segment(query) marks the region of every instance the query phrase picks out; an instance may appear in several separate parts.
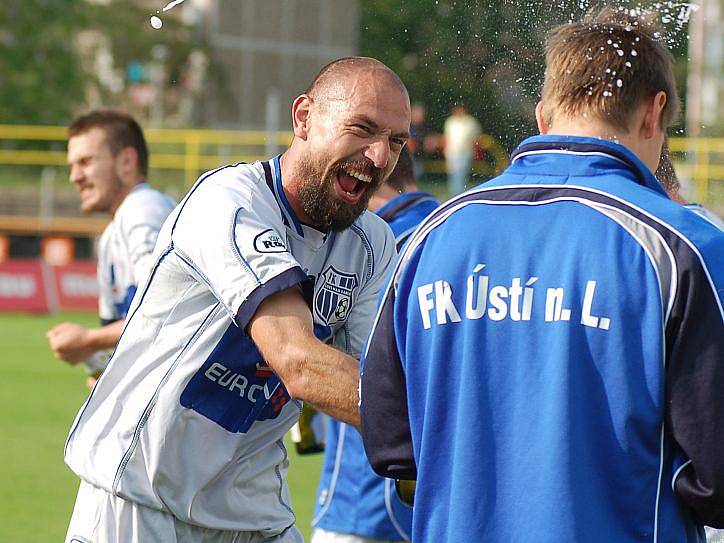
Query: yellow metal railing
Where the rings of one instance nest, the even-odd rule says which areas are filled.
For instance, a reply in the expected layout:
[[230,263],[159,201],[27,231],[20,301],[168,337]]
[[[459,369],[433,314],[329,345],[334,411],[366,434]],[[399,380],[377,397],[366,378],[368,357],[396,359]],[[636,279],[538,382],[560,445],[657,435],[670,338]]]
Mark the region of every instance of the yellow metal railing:
[[678,173],[684,184],[691,182],[690,199],[705,204],[720,206],[724,203],[724,138],[671,138],[668,143]]
[[[262,131],[200,130],[194,129],[146,129],[145,134],[151,150],[150,165],[152,169],[182,171],[185,184],[189,187],[201,172],[229,162],[251,161],[266,157],[268,132]],[[717,207],[724,205],[724,138],[671,138],[669,144],[676,168],[685,186],[690,186],[689,195],[692,200]],[[52,126],[0,125],[0,165],[65,166],[66,160],[64,146],[67,136],[67,127]],[[484,135],[478,140],[478,146],[487,156],[487,160],[475,162],[473,167],[476,172],[484,176],[491,176],[503,169],[508,163],[507,154],[494,138]],[[444,162],[440,160],[427,160],[424,169],[431,174],[444,174]],[[274,133],[274,146],[281,149],[291,141],[292,133],[285,131]],[[41,149],[32,149],[32,142],[62,142],[63,146],[56,146],[55,150]]]
[[[251,161],[264,158],[269,134],[263,131],[200,130],[192,129],[146,129],[145,134],[151,153],[149,166],[153,169],[180,170],[184,172],[184,180],[187,186],[193,183],[200,172],[218,167],[224,159],[228,161]],[[58,126],[0,125],[0,141],[30,141],[63,142],[67,141],[67,128]],[[0,165],[19,165],[62,166],[66,165],[66,152],[57,150],[9,149],[0,149]],[[291,142],[292,132],[280,131],[275,134],[275,145],[281,148]]]

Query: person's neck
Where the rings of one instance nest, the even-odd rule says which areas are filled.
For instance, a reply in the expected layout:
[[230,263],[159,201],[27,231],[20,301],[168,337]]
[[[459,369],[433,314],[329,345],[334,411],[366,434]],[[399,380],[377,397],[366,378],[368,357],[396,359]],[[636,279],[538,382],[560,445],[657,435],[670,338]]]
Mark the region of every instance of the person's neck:
[[285,195],[297,218],[300,222],[311,225],[312,221],[303,210],[299,196],[303,181],[298,174],[298,152],[293,143],[291,147],[280,156],[280,170],[282,185]]
[[146,181],[142,178],[137,178],[129,183],[123,183],[121,192],[113,205],[109,210],[109,213],[113,219],[117,211],[120,207],[123,202],[133,189]]
[[563,119],[554,121],[545,133],[547,135],[573,136],[578,137],[586,137],[600,139],[617,143],[625,147],[634,154],[641,159],[642,154],[641,144],[640,140],[635,137],[633,131],[627,131],[603,122],[582,117],[577,119]]
[[545,135],[551,135],[587,137],[607,140],[625,145],[631,138],[629,133],[618,128],[607,124],[582,118],[583,119],[563,119],[553,122]]

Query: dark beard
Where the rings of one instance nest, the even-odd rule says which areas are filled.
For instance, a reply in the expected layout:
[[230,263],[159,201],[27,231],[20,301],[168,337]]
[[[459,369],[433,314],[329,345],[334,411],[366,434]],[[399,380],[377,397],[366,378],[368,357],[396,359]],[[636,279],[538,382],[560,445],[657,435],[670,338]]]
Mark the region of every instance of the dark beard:
[[301,157],[298,162],[299,175],[303,183],[300,189],[299,196],[300,205],[315,227],[323,231],[342,231],[350,227],[354,222],[366,209],[371,196],[381,183],[382,173],[379,169],[374,168],[373,179],[358,202],[354,205],[344,201],[337,197],[333,185],[336,175],[344,161],[330,167],[326,176],[324,175],[325,165],[330,163],[324,158],[315,163],[309,157]]

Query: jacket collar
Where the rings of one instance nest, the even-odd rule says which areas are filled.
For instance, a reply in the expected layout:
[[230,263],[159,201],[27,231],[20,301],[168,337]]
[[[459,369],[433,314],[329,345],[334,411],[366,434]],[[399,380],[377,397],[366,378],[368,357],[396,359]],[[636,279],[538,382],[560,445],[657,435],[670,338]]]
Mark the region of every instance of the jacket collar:
[[525,139],[515,150],[511,156],[511,167],[526,157],[537,155],[561,155],[599,157],[604,161],[614,161],[625,167],[631,172],[635,182],[667,197],[669,196],[654,175],[642,161],[623,145],[603,139],[585,137],[550,135],[541,135]]

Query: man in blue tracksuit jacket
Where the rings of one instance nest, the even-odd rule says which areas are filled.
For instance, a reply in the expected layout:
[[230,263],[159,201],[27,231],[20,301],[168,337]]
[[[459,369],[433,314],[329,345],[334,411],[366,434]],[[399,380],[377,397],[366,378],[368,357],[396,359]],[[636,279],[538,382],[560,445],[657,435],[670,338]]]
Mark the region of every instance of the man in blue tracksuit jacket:
[[[313,523],[315,530],[311,543],[323,543],[327,541],[340,541],[340,534],[346,534],[344,541],[348,543],[366,543],[376,541],[410,541],[412,510],[399,501],[392,481],[381,477],[373,472],[365,454],[360,434],[352,426],[329,419],[327,427],[324,465],[321,473],[317,504]],[[399,250],[418,224],[438,206],[439,202],[428,193],[419,191],[415,181],[413,161],[410,152],[403,148],[396,166],[389,178],[372,197],[368,206],[386,221],[393,231]]]
[[621,12],[603,12],[592,20],[559,26],[548,38],[546,78],[536,116],[542,135],[525,140],[512,155],[512,164],[501,176],[442,205],[423,223],[404,248],[382,302],[363,359],[361,413],[364,445],[375,471],[390,477],[417,479],[412,538],[414,542],[686,543],[704,541],[704,525],[724,527],[724,330],[721,296],[724,286],[724,234],[704,219],[672,201],[654,177],[665,132],[678,112],[670,54],[645,23]]

